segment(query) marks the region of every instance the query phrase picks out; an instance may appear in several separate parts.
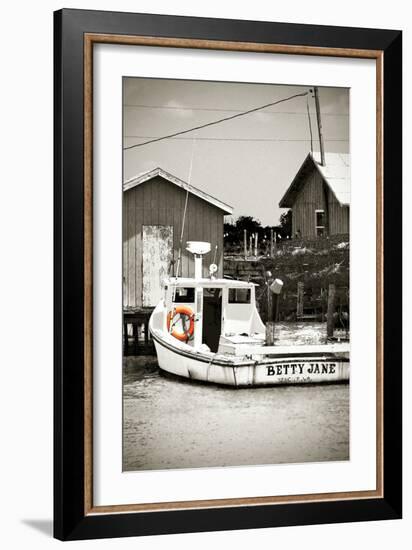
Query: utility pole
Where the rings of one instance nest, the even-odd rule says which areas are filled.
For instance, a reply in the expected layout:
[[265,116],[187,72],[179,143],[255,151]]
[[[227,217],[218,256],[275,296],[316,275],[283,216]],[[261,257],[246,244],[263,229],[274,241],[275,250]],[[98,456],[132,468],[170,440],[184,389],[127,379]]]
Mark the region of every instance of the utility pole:
[[314,89],[314,93],[316,109],[317,121],[319,137],[320,149],[321,161],[320,163],[323,167],[325,164],[324,143],[323,140],[322,127],[319,100],[318,89],[315,85]]

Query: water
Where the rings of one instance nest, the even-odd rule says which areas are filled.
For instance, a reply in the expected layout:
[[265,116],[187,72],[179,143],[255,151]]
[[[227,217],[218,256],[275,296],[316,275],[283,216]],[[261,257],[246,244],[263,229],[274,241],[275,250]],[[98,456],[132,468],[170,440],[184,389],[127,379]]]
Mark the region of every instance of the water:
[[[164,374],[158,369],[155,358],[125,358],[124,386],[123,470],[186,468],[349,460],[349,384],[282,386],[235,389],[200,383]],[[278,336],[282,343],[318,343],[324,340],[324,325],[316,323],[300,326],[296,324],[278,325]]]

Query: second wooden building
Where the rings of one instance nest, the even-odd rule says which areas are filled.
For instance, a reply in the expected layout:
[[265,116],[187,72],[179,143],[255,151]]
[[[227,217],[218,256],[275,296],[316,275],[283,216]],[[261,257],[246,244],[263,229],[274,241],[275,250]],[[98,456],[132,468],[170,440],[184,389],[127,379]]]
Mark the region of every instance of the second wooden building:
[[280,208],[290,208],[292,212],[292,238],[306,238],[311,239],[336,235],[349,234],[350,204],[350,175],[349,154],[327,153],[325,157],[325,164],[321,164],[315,159],[316,154],[309,153],[297,173],[288,189],[279,203]]

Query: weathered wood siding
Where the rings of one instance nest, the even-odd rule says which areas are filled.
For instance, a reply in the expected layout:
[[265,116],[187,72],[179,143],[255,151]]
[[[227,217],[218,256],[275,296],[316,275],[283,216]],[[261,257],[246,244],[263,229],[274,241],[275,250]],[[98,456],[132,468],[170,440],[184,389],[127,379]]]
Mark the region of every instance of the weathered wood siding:
[[[184,190],[158,176],[123,193],[123,286],[124,306],[137,307],[142,307],[142,225],[156,225],[173,226],[173,260],[176,267],[186,194]],[[223,232],[224,212],[218,208],[190,193],[189,195],[183,241],[182,259],[180,273],[183,277],[194,276],[194,265],[193,256],[185,250],[186,241],[190,240],[207,241],[211,243],[212,250],[204,259],[204,275],[208,276],[208,265],[213,262],[215,245],[218,245],[217,259],[218,271],[217,276],[223,276]]]
[[142,299],[143,307],[153,307],[157,305],[162,296],[162,282],[169,273],[173,256],[173,226],[163,225],[142,225],[142,244],[143,248],[142,269]]
[[331,199],[329,202],[330,232],[329,230],[330,235],[333,235],[349,233],[349,206],[341,206],[340,204],[330,192]]
[[349,233],[349,207],[340,205],[318,171],[314,169],[307,176],[304,184],[296,199],[292,209],[292,237],[300,230],[301,236],[305,238],[316,238],[316,221],[315,210],[324,210],[327,218],[327,224],[326,231],[329,235]]

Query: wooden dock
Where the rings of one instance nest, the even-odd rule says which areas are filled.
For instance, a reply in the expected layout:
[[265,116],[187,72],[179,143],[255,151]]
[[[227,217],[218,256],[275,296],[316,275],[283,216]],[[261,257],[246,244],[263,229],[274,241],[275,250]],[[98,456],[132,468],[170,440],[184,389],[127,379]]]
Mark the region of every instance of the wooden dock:
[[154,345],[149,332],[149,320],[154,308],[125,308],[123,311],[123,352],[124,356],[153,355],[155,354]]

